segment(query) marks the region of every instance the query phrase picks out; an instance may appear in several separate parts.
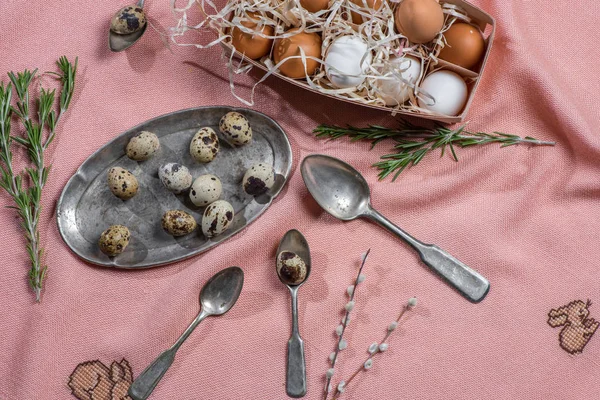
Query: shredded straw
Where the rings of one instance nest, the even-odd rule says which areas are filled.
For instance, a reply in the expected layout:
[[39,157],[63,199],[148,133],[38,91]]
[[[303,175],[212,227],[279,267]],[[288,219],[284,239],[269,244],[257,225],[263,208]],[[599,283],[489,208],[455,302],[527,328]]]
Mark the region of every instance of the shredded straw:
[[[170,0],[171,10],[178,23],[167,33],[173,43],[180,46],[193,46],[200,49],[208,48],[219,44],[223,45],[223,59],[228,69],[231,92],[240,101],[249,106],[253,106],[255,88],[272,74],[279,72],[279,67],[288,59],[300,59],[304,65],[305,77],[299,80],[315,91],[363,104],[387,107],[394,114],[398,111],[426,114],[434,113],[418,106],[418,99],[428,104],[434,104],[434,98],[418,87],[426,72],[440,69],[438,56],[445,43],[443,33],[457,21],[472,22],[464,10],[457,5],[441,2],[445,17],[444,28],[432,42],[425,44],[413,44],[403,35],[395,31],[393,16],[397,1],[383,1],[379,10],[370,9],[364,0],[360,6],[349,0],[330,0],[329,8],[313,14],[301,7],[300,0],[232,0],[220,9],[210,0]],[[276,64],[269,54],[258,61],[268,71],[252,88],[249,100],[242,98],[235,92],[235,76],[247,73],[253,66],[232,45],[230,32],[234,27],[246,33],[274,40],[292,36],[298,32],[287,33],[288,29],[297,28],[302,32],[322,34],[321,58],[307,56],[301,48],[300,54],[287,58]],[[360,77],[364,78],[364,82],[353,88],[337,89],[327,77],[324,60],[329,46],[336,38],[351,35],[361,38],[368,46],[367,52],[372,53],[372,62]],[[390,79],[401,81],[410,88],[410,98],[406,103],[388,107],[377,82]],[[392,59],[402,58],[409,55],[421,60],[421,71],[415,84],[406,80],[401,75],[408,67],[410,61],[390,63]],[[180,42],[189,30],[201,32],[208,31],[215,32],[215,39],[207,43],[194,43]],[[320,64],[314,75],[307,74],[307,62],[310,58]],[[204,18],[195,23],[190,22],[189,15],[199,10]],[[351,11],[361,16],[364,23],[358,25],[352,23]],[[273,35],[267,35],[262,32],[264,26],[273,26]],[[242,22],[256,24],[256,28],[247,28]],[[330,66],[329,71],[336,70]]]

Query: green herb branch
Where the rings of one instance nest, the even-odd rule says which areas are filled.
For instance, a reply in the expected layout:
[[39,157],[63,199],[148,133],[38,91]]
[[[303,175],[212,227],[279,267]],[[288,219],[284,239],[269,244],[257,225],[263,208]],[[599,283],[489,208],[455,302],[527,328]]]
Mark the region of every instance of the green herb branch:
[[408,167],[415,166],[428,154],[439,148],[442,157],[448,148],[453,159],[458,161],[455,147],[466,147],[494,143],[500,143],[504,147],[520,144],[537,145],[555,145],[555,142],[541,141],[528,136],[524,138],[514,135],[497,132],[490,133],[478,132],[471,132],[466,130],[466,124],[455,129],[451,129],[439,124],[431,128],[422,127],[414,125],[405,120],[399,120],[400,126],[396,129],[373,125],[363,128],[359,128],[351,126],[344,127],[325,125],[319,125],[313,132],[320,138],[337,139],[343,137],[347,137],[354,141],[366,140],[372,142],[372,147],[386,139],[391,139],[397,142],[394,146],[395,152],[381,156],[381,161],[372,165],[379,170],[378,176],[380,180],[385,178],[394,172],[393,181]]
[[[19,73],[8,72],[9,84],[0,83],[0,159],[2,163],[0,167],[0,185],[12,198],[15,204],[9,208],[16,209],[21,220],[27,242],[27,249],[31,263],[29,274],[29,282],[38,303],[41,299],[43,282],[47,272],[47,266],[42,264],[43,250],[40,243],[39,226],[42,192],[47,181],[51,166],[45,166],[44,152],[55,138],[57,123],[69,107],[73,95],[77,65],[77,58],[73,64],[64,55],[56,62],[61,73],[51,73],[58,77],[62,85],[57,113],[54,108],[56,91],[42,88],[35,100],[37,115],[31,109],[30,87],[37,75],[37,69],[32,71],[26,70]],[[22,172],[15,172],[11,147],[13,141],[25,147],[30,160],[30,166]],[[11,135],[11,122],[14,114],[21,123],[25,132],[23,136]],[[16,95],[15,106],[12,106],[13,88]]]

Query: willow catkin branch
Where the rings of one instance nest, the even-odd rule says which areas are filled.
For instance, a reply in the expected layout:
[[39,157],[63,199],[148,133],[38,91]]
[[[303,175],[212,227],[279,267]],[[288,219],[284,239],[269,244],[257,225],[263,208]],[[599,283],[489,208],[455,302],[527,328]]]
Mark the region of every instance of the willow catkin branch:
[[[342,329],[338,336],[339,336],[334,355],[331,361],[331,369],[335,368],[337,361],[340,349],[340,343],[342,343],[344,334],[346,329],[349,322],[349,317],[352,310],[347,308],[346,309],[344,316],[342,325]],[[362,272],[365,265],[370,252],[369,248],[364,255],[362,261],[355,279],[352,292],[348,294],[350,299],[348,304],[354,304],[354,298],[356,293],[356,289],[360,283],[361,277]],[[327,400],[329,393],[329,388],[333,375],[328,375],[327,374],[323,400]]]

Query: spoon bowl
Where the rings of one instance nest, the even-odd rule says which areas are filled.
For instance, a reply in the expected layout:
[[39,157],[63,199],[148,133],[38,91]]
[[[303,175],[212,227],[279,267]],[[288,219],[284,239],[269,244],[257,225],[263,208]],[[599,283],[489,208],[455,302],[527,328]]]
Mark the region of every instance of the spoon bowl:
[[219,272],[207,281],[200,293],[200,303],[202,307],[202,311],[208,314],[216,316],[224,314],[231,309],[238,299],[242,289],[244,278],[243,271],[238,267],[230,267]]
[[311,155],[304,159],[301,166],[301,173],[307,188],[317,203],[326,211],[336,218],[343,220],[352,220],[359,217],[367,218],[388,230],[403,240],[417,251],[422,261],[470,301],[479,302],[487,295],[490,286],[489,281],[477,272],[437,246],[421,242],[394,224],[373,208],[370,203],[370,191],[367,183],[360,173],[346,163],[338,159],[323,155]]
[[[135,43],[142,37],[145,32],[148,25],[148,21],[141,29],[135,32],[128,34],[118,34],[114,32],[109,28],[109,47],[111,51],[115,52],[119,52],[125,50],[131,46]],[[143,8],[145,0],[139,0],[136,7]]]
[[349,165],[335,158],[322,155],[312,155],[307,157],[302,161],[301,173],[307,188],[317,203],[326,211],[336,218],[343,220],[352,220],[368,213],[370,206],[370,191],[367,183],[361,174]]
[[277,250],[277,260],[282,252],[286,251],[294,253],[300,257],[304,262],[306,266],[306,276],[302,282],[294,285],[289,283],[278,273],[278,276],[282,283],[286,284],[288,286],[300,287],[309,277],[311,270],[311,262],[309,246],[304,236],[296,229],[292,229],[287,232],[282,239]]

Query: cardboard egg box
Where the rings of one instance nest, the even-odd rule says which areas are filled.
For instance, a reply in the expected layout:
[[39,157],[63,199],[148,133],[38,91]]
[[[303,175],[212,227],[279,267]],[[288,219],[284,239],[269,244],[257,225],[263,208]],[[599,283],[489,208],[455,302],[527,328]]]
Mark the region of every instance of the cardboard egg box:
[[[471,105],[473,101],[489,56],[494,38],[496,25],[495,20],[492,16],[469,2],[462,0],[444,0],[440,2],[457,5],[467,12],[471,20],[471,24],[479,27],[484,36],[486,47],[481,61],[471,69],[467,69],[440,59],[435,65],[429,61],[425,62],[423,78],[417,82],[417,87],[420,83],[431,72],[443,69],[451,70],[465,79],[469,90],[469,95],[465,107],[459,115],[455,116],[421,112],[417,110],[398,110],[391,107],[358,103],[348,98],[344,98],[321,92],[310,87],[305,81],[289,78],[278,72],[272,72],[273,75],[292,84],[314,93],[361,106],[388,112],[394,115],[402,115],[416,117],[450,124],[463,121],[467,116]],[[259,60],[244,59],[244,61],[266,72],[268,68]],[[234,49],[228,41],[223,41],[221,44],[229,56]],[[235,50],[234,58],[242,59],[242,54]],[[223,30],[217,33],[221,36],[227,34]]]

